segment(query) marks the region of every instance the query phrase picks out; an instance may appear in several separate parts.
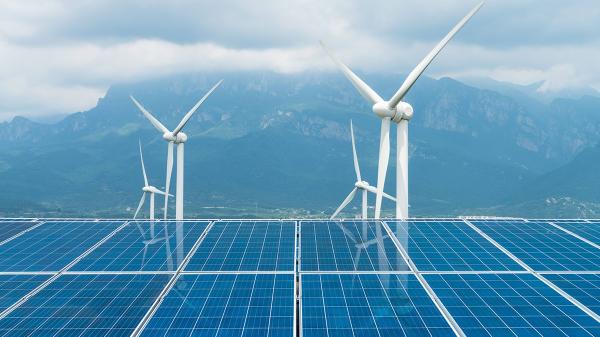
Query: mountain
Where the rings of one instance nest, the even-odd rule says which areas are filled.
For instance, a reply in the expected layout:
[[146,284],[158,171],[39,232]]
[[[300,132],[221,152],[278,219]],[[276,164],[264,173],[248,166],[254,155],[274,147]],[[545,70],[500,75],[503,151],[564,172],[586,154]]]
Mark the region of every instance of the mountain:
[[[186,146],[186,216],[202,217],[289,216],[325,216],[333,211],[353,186],[354,176],[349,138],[349,119],[354,121],[362,173],[371,184],[375,184],[379,136],[379,122],[369,107],[341,75],[324,73],[284,74],[247,72],[203,75],[176,76],[149,81],[112,86],[93,110],[71,114],[55,124],[43,124],[19,117],[0,125],[0,184],[4,192],[0,198],[0,213],[5,216],[41,215],[52,216],[129,216],[139,200],[142,182],[136,142],[141,138],[150,182],[160,188],[164,184],[166,144],[128,98],[132,93],[168,127],[176,125],[185,112],[221,77],[226,81],[192,117],[185,130],[190,139]],[[545,204],[527,208],[521,206],[544,197],[531,193],[539,180],[557,170],[578,168],[568,166],[598,142],[600,122],[600,98],[586,96],[576,99],[557,99],[547,104],[524,96],[473,87],[449,78],[438,79],[421,78],[406,99],[416,109],[410,128],[410,202],[412,215],[441,216],[464,214],[546,214]],[[405,76],[399,75],[364,74],[364,78],[384,97],[390,97]],[[394,194],[395,173],[393,148],[386,190]],[[576,206],[565,206],[564,215],[580,214]],[[558,194],[541,184],[539,188],[558,198]],[[345,214],[351,216],[359,212],[357,204]],[[393,208],[392,204],[383,204],[389,213]]]

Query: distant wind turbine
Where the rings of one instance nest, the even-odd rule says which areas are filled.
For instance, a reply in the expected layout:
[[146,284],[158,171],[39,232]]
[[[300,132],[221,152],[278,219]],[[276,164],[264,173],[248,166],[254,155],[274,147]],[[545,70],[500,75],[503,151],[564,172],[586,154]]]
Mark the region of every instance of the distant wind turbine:
[[[359,189],[362,191],[362,218],[365,219],[367,218],[367,211],[368,207],[367,192],[377,193],[376,188],[372,186],[367,182],[362,179],[360,168],[358,161],[356,149],[355,144],[355,140],[352,121],[350,123],[351,138],[353,154],[353,158],[356,177],[356,181],[353,189],[341,204],[331,217],[331,219],[335,218],[354,198]],[[396,199],[384,192],[383,196],[388,199],[396,202]]]
[[389,134],[391,122],[397,123],[397,190],[396,217],[400,219],[408,219],[408,122],[413,115],[413,107],[402,100],[417,80],[437,55],[453,37],[482,6],[483,1],[470,11],[435,47],[410,73],[396,93],[388,101],[384,101],[380,96],[328,50],[322,41],[322,46],[346,77],[366,100],[373,104],[372,111],[382,120],[381,125],[377,186],[375,209],[375,218],[380,218],[383,193],[390,152],[390,143]]
[[150,212],[149,216],[150,220],[154,220],[155,193],[156,194],[164,195],[166,199],[167,196],[166,193],[153,186],[149,185],[148,180],[146,173],[144,164],[142,151],[141,142],[139,142],[139,147],[140,157],[144,182],[144,186],[142,189],[143,193],[136,211],[133,218],[136,219],[139,212],[145,201],[146,194],[150,194]]
[[182,130],[191,117],[199,107],[218,86],[224,81],[221,80],[211,88],[186,114],[174,130],[170,131],[148,111],[132,96],[130,97],[134,103],[157,130],[163,133],[163,139],[168,142],[167,163],[167,168],[165,190],[167,194],[164,205],[164,219],[167,219],[167,214],[168,194],[170,187],[170,182],[173,165],[173,145],[177,144],[177,171],[176,194],[176,220],[183,220],[183,209],[184,201],[183,197],[184,183],[184,143],[189,139]]

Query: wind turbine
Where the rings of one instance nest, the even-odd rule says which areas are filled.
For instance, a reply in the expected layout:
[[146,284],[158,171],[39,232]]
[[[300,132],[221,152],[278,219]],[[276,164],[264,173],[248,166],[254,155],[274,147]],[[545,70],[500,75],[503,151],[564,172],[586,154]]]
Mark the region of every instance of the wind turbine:
[[[372,186],[367,182],[362,179],[355,146],[355,140],[352,121],[351,120],[350,126],[354,165],[356,176],[356,181],[353,190],[351,191],[331,217],[330,219],[335,218],[354,198],[359,189],[362,191],[362,218],[365,219],[367,218],[367,192],[377,193],[376,188]],[[383,191],[383,196],[388,199],[396,202],[396,199]]]
[[146,193],[150,194],[150,212],[149,216],[150,220],[154,220],[154,216],[155,194],[164,195],[166,200],[167,196],[166,193],[153,186],[149,185],[148,180],[146,173],[144,164],[142,151],[141,142],[139,142],[139,147],[140,157],[144,182],[144,186],[142,189],[143,193],[141,198],[137,209],[134,215],[133,219],[137,219],[136,218],[139,212],[145,201]]
[[400,219],[408,219],[408,122],[413,115],[413,107],[402,100],[417,80],[433,60],[452,38],[482,6],[483,1],[470,11],[435,47],[410,73],[396,93],[387,101],[383,100],[379,95],[330,52],[321,41],[321,45],[347,78],[365,99],[373,104],[372,110],[378,117],[382,119],[381,126],[380,143],[375,211],[375,218],[380,218],[383,192],[390,152],[390,143],[389,134],[391,121],[397,124],[397,174],[396,217]]
[[164,219],[167,219],[167,212],[168,194],[170,187],[170,182],[173,165],[173,145],[177,144],[177,171],[176,194],[176,220],[183,220],[183,209],[184,201],[183,197],[184,161],[184,143],[189,139],[182,130],[191,117],[199,107],[208,97],[224,80],[221,80],[211,88],[186,114],[174,130],[170,131],[148,111],[132,96],[130,97],[136,106],[141,110],[144,115],[153,125],[157,130],[163,133],[163,139],[168,142],[167,163],[167,170],[165,188],[166,194],[164,208]]

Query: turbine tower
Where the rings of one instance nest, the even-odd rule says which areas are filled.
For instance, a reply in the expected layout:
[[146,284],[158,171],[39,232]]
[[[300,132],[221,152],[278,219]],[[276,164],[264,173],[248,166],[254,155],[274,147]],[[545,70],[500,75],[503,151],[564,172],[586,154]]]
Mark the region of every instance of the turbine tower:
[[150,209],[149,216],[150,220],[154,220],[155,198],[155,194],[165,195],[165,199],[167,197],[165,192],[161,191],[157,188],[153,186],[149,185],[148,180],[146,173],[144,164],[142,151],[141,142],[139,142],[139,148],[141,164],[144,181],[144,186],[142,189],[143,193],[141,198],[137,209],[134,215],[133,219],[137,219],[136,218],[139,212],[145,201],[146,193],[150,194]]
[[435,47],[410,73],[396,93],[387,101],[383,100],[380,96],[329,51],[321,41],[322,46],[343,73],[364,98],[373,104],[372,110],[378,117],[382,119],[381,126],[380,143],[375,211],[375,218],[380,218],[382,198],[390,152],[390,141],[389,134],[391,121],[397,124],[397,165],[396,216],[399,220],[408,218],[408,123],[413,114],[413,107],[402,100],[417,80],[437,55],[454,36],[482,6],[483,1],[470,11]]
[[[376,188],[372,186],[367,182],[362,179],[355,146],[355,141],[352,120],[350,126],[353,155],[354,165],[356,176],[356,181],[353,189],[340,205],[331,217],[330,219],[335,218],[354,198],[359,189],[362,191],[362,218],[365,219],[368,217],[367,214],[368,205],[367,200],[367,192],[377,193]],[[386,198],[396,202],[395,198],[389,195],[384,192],[383,195]]]
[[170,187],[170,182],[173,165],[173,145],[177,144],[177,171],[176,194],[176,220],[183,220],[183,208],[184,202],[183,195],[184,183],[183,185],[184,173],[184,144],[188,138],[182,130],[191,117],[199,107],[217,87],[221,84],[223,80],[221,80],[211,88],[186,114],[174,130],[170,131],[148,111],[132,96],[130,97],[136,106],[141,110],[144,115],[153,125],[158,131],[163,133],[162,138],[168,142],[167,163],[167,168],[165,188],[166,193],[164,207],[164,219],[167,219],[167,212],[168,194]]

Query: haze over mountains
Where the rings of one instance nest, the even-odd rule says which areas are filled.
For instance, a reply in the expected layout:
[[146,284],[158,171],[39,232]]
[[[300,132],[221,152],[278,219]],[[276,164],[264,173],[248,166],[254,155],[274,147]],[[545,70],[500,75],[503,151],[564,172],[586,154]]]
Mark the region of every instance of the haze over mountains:
[[[178,76],[112,87],[93,110],[72,114],[53,124],[43,124],[20,118],[0,124],[0,212],[2,216],[131,216],[141,194],[142,179],[137,148],[138,137],[142,140],[150,183],[160,188],[164,185],[166,146],[160,135],[133,105],[128,96],[133,94],[168,127],[174,126],[185,112],[220,78],[225,78],[223,85],[206,102],[187,125],[186,132],[191,138],[186,147],[186,217],[299,216],[325,216],[331,213],[350,190],[354,181],[348,120],[354,120],[359,159],[364,177],[375,185],[380,122],[342,76],[331,73],[292,74],[244,73]],[[600,100],[594,91],[578,90],[552,97],[536,93],[536,88],[515,86],[487,81],[468,81],[473,87],[449,78],[437,79],[421,78],[406,99],[416,108],[410,131],[410,203],[412,216],[497,215],[533,217],[592,217],[600,214],[600,158]],[[363,78],[385,97],[390,97],[405,77],[367,74]],[[392,161],[385,189],[389,193],[395,193],[395,168]],[[359,214],[357,201],[344,216]],[[384,203],[384,209],[391,213],[394,206]]]

